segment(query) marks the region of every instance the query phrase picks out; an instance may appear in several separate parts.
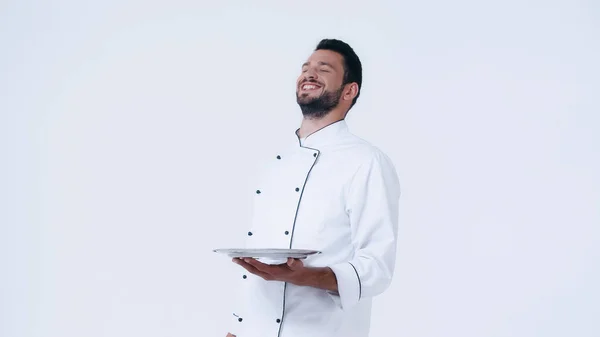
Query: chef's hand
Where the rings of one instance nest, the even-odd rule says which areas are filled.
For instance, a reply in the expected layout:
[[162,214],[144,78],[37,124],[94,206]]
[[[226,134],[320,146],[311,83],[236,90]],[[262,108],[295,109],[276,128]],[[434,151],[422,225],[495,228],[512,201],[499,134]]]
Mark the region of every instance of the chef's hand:
[[306,275],[306,269],[302,261],[296,259],[288,258],[287,263],[275,265],[268,265],[251,258],[234,258],[233,261],[244,268],[251,273],[269,281],[281,281],[293,283],[299,283]]
[[233,258],[233,262],[243,267],[249,272],[258,276],[268,281],[279,281],[286,282],[300,286],[309,286],[337,292],[337,281],[334,274],[330,268],[323,268],[305,267],[303,261],[296,259],[288,258],[287,263],[276,265],[268,265],[251,258]]

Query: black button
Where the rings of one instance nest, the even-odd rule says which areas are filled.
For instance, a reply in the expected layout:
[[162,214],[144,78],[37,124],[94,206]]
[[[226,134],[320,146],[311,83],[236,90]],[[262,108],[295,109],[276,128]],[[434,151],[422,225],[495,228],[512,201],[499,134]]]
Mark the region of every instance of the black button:
[[247,278],[247,275],[244,275],[242,276],[244,280],[245,279]]
[[279,160],[281,159],[281,156],[279,155],[278,154],[276,158]]
[[252,236],[254,234],[252,232],[248,232],[248,236]]
[[296,193],[297,192],[301,190],[297,187],[298,188],[295,188]]
[[276,322],[279,323],[282,321],[280,319],[276,319]]
[[241,322],[244,320],[240,317],[239,319],[238,317],[238,321]]
[[285,231],[285,235],[289,235],[289,231]]
[[313,156],[316,157],[317,157],[317,153],[314,153]]
[[258,190],[257,189],[256,194],[260,194],[261,192],[262,191]]

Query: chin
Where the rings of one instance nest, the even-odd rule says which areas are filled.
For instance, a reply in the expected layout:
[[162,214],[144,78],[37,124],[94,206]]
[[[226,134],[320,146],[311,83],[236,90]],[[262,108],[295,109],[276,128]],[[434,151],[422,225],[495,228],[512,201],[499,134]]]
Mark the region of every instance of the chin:
[[306,93],[301,93],[296,95],[298,101],[311,101],[315,99],[315,97],[308,96],[310,95]]
[[309,104],[315,101],[316,99],[314,97],[300,96],[298,97],[297,98],[297,103],[302,104]]

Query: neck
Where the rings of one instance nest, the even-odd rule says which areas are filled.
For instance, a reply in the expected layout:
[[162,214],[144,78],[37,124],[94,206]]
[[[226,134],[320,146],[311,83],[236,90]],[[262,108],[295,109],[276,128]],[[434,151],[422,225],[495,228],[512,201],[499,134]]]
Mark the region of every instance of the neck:
[[303,138],[332,123],[336,122],[345,118],[345,113],[341,113],[335,109],[330,112],[321,118],[304,117],[297,135],[301,138]]

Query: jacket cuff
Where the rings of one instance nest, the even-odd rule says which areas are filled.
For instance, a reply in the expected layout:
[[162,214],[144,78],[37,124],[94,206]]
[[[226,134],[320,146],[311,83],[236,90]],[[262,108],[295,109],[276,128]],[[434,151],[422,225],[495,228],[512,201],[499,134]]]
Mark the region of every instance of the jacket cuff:
[[353,264],[348,262],[346,263],[338,264],[330,267],[337,279],[338,293],[328,292],[339,306],[343,310],[349,310],[358,303],[361,297],[361,281],[357,271]]

